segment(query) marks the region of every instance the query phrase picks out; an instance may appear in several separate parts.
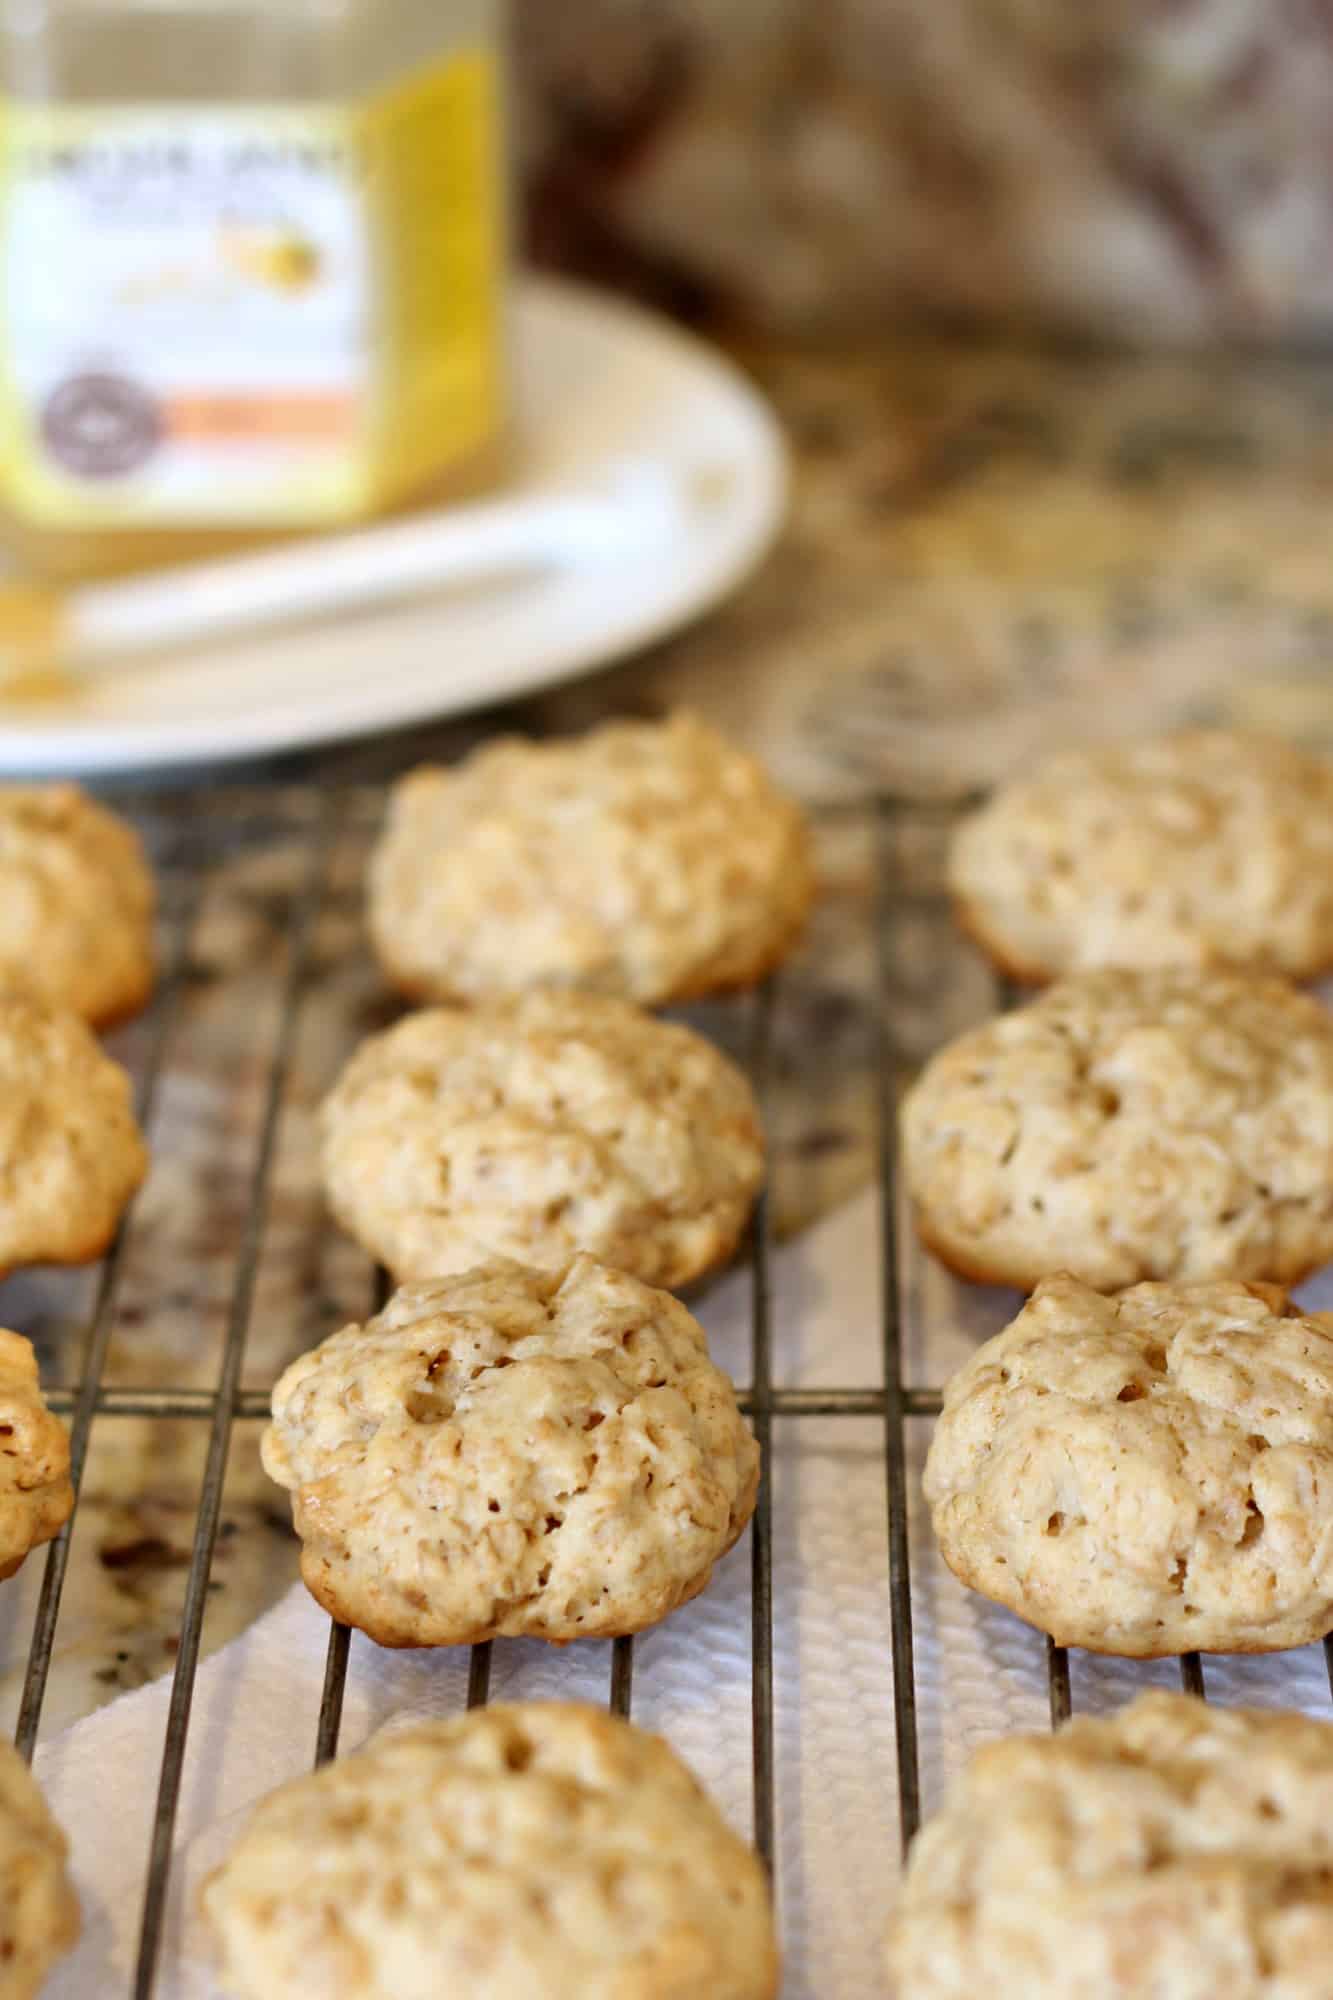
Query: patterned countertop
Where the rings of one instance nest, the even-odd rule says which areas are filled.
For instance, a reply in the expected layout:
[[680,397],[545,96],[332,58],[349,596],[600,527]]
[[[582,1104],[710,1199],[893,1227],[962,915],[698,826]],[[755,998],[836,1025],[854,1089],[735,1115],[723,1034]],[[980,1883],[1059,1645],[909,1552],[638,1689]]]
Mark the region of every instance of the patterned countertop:
[[790,523],[773,557],[727,607],[652,654],[501,714],[320,760],[319,769],[389,772],[408,757],[446,752],[497,726],[577,728],[608,714],[693,704],[749,742],[808,797],[847,797],[881,785],[955,788],[1018,766],[1040,744],[1226,714],[1316,737],[1333,732],[1333,580],[1326,549],[1333,490],[1333,361],[1316,357],[1138,357],[1070,347],[1042,350],[942,340],[817,350],[758,345],[738,353],[780,412],[793,450]]
[[791,524],[775,559],[729,609],[655,656],[544,703],[543,717],[561,725],[619,708],[694,702],[755,743],[806,793],[841,796],[874,785],[964,784],[1017,766],[1038,744],[1226,713],[1318,735],[1333,728],[1333,577],[1326,552],[1333,495],[1333,365],[1325,360],[1189,360],[935,344],[800,356],[761,350],[748,358],[787,423],[796,462]]

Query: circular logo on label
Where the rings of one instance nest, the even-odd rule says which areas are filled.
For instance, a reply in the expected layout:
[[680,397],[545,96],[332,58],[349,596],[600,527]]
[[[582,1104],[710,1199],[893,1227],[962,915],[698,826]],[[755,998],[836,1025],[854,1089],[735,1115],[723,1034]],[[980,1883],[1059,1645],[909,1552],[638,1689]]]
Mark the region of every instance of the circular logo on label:
[[89,373],[70,378],[58,386],[48,398],[41,415],[41,431],[48,450],[59,463],[78,476],[90,479],[111,479],[137,470],[152,454],[161,440],[162,427],[158,409],[148,393],[131,380],[108,373]]

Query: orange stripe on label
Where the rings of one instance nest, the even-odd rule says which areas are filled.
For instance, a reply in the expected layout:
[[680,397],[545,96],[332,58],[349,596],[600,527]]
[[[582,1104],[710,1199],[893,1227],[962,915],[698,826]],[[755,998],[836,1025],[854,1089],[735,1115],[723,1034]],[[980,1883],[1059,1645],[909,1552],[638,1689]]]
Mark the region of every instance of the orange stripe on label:
[[253,442],[276,440],[337,444],[346,442],[355,430],[359,399],[347,392],[284,392],[210,395],[179,395],[166,401],[163,412],[167,433],[175,440]]

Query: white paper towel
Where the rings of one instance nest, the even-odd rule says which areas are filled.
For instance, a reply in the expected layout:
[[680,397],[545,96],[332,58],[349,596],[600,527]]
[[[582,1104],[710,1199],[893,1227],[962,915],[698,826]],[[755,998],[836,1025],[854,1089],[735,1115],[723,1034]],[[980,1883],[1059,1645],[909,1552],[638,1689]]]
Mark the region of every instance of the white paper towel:
[[[883,1991],[878,1942],[897,1870],[896,1769],[890,1656],[882,1425],[874,1419],[798,1419],[777,1422],[773,1453],[778,1884],[788,2000],[867,2000]],[[255,1798],[311,1764],[329,1621],[298,1588],[200,1670],[183,1783],[160,1987],[164,2000],[203,2000],[215,1992],[194,1908],[200,1879],[226,1849]],[[104,2000],[129,1988],[170,1684],[165,1680],[123,1697],[38,1750],[37,1772],[70,1837],[86,1929],[81,1946],[50,1983],[50,2000]],[[962,1591],[935,1557],[917,1495],[929,1421],[909,1424],[922,1782],[928,1811],[968,1750],[988,1734],[1047,1723],[1044,1641],[1011,1617]],[[751,1830],[749,1542],[745,1539],[701,1598],[636,1643],[633,1715],[671,1738],[743,1832]],[[823,1223],[774,1260],[773,1379],[787,1385],[869,1386],[882,1380],[877,1206],[869,1194]],[[341,1745],[349,1750],[389,1721],[456,1711],[466,1698],[467,1653],[389,1654],[353,1637]],[[911,1382],[937,1384],[1015,1309],[1012,1295],[957,1286],[909,1248],[905,1256],[906,1372]],[[607,1698],[611,1647],[504,1642],[494,1648],[492,1695]],[[1210,1695],[1330,1710],[1321,1652],[1316,1647],[1268,1661],[1207,1661]],[[749,1276],[737,1271],[697,1304],[720,1365],[748,1380]],[[1149,1681],[1178,1684],[1174,1664],[1144,1667],[1077,1656],[1072,1666],[1076,1707],[1106,1709]]]

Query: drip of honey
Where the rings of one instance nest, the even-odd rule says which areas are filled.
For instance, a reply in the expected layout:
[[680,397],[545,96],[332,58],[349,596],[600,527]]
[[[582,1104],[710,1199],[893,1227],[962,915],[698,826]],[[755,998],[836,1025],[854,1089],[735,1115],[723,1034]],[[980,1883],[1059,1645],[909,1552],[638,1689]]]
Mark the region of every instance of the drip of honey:
[[20,583],[0,586],[0,701],[21,705],[67,701],[80,689],[79,677],[69,664],[63,643],[64,609],[60,594],[35,585]]

